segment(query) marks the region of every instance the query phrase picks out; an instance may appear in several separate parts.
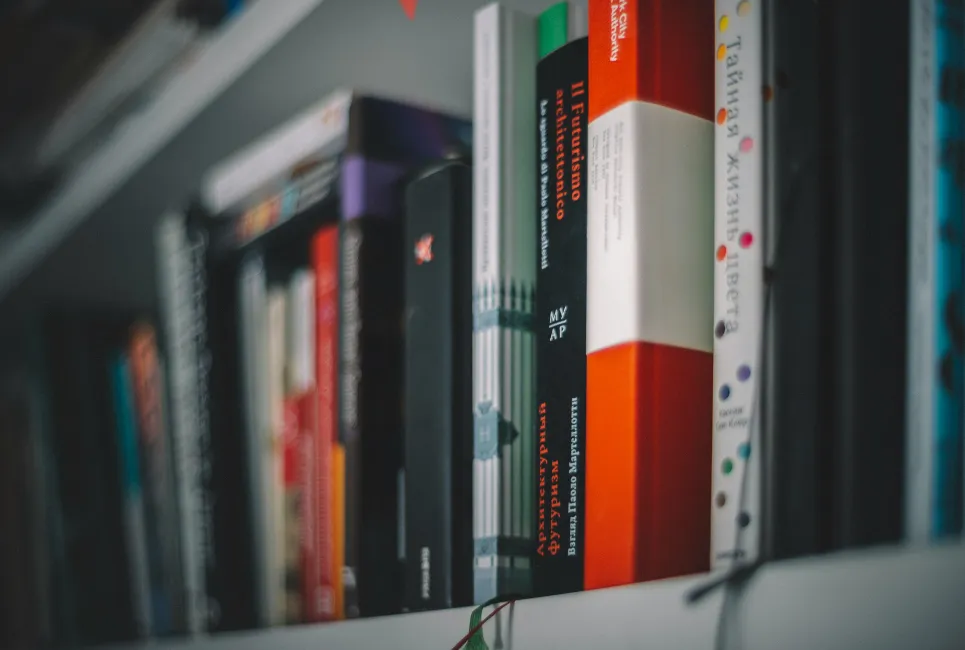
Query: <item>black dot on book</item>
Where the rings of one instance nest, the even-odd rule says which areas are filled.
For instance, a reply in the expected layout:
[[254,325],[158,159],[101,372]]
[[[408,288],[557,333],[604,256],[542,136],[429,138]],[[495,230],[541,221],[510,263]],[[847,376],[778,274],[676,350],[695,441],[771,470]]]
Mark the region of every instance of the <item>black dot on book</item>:
[[743,528],[747,527],[749,524],[751,519],[749,514],[746,512],[741,512],[737,518],[737,522],[740,527]]
[[715,336],[719,339],[724,336],[726,327],[723,321],[719,321],[715,328]]
[[727,500],[726,493],[722,492],[718,492],[715,498],[716,507],[721,508],[725,505]]

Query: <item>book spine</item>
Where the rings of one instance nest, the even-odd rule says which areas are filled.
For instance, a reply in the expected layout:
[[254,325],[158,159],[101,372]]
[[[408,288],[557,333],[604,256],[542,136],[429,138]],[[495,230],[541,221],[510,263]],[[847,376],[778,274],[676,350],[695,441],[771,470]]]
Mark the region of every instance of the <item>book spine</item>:
[[[345,512],[343,590],[345,618],[397,613],[401,607],[401,568],[398,561],[399,477],[402,470],[402,306],[401,225],[396,217],[361,216],[342,222],[340,251],[340,302],[339,435],[344,454],[344,504]],[[387,189],[369,187],[377,193]]]
[[326,157],[339,153],[347,143],[350,110],[353,100],[351,91],[338,90],[299,116],[269,133],[214,167],[205,177],[202,194],[205,206],[212,214],[219,214],[251,196],[268,196],[281,190],[293,169],[313,158]]
[[138,415],[140,445],[143,472],[151,578],[154,634],[166,635],[183,630],[182,611],[179,595],[181,589],[177,537],[177,518],[169,443],[164,415],[163,373],[153,326],[143,322],[133,326],[128,351],[131,368],[131,376]]
[[593,90],[590,98],[587,257],[587,352],[585,588],[598,588],[698,572],[708,567],[710,528],[706,499],[710,492],[711,441],[706,429],[711,420],[713,277],[711,252],[713,244],[713,64],[707,53],[713,48],[712,3],[701,0],[630,0],[616,4],[606,0],[591,0],[589,7],[589,83]]
[[908,430],[905,535],[914,542],[960,534],[963,514],[963,428],[965,424],[965,382],[961,330],[963,318],[963,224],[962,151],[965,127],[961,89],[965,62],[963,11],[961,3],[939,0],[916,0],[911,7],[911,154],[909,248]]
[[120,354],[110,363],[111,382],[120,467],[123,510],[123,523],[133,609],[135,631],[140,639],[152,635],[150,574],[148,564],[147,540],[145,529],[145,511],[138,454],[137,427],[133,392],[130,379],[130,364],[126,355]]
[[536,398],[538,419],[538,453],[535,469],[537,480],[536,490],[537,534],[534,564],[534,592],[541,596],[583,589],[584,531],[586,351],[586,271],[587,191],[586,164],[588,89],[588,46],[586,38],[562,46],[537,65],[538,160],[537,165],[538,256],[536,317],[542,331],[537,344]]
[[937,148],[936,204],[938,255],[936,261],[936,299],[934,315],[937,328],[933,378],[938,377],[935,448],[935,500],[933,504],[932,538],[958,537],[963,531],[963,439],[965,435],[965,339],[965,254],[965,128],[965,7],[960,0],[939,0],[937,7],[936,53],[938,57]]
[[319,564],[314,584],[317,606],[314,611],[317,619],[324,621],[345,618],[341,594],[341,567],[335,553],[336,538],[342,531],[334,515],[334,488],[333,453],[338,440],[338,269],[339,237],[338,226],[323,227],[312,239],[312,263],[316,279],[314,303],[316,314],[315,369],[318,405],[318,424],[314,457],[316,480],[311,488],[315,491],[316,507],[317,549]]
[[911,122],[910,127],[909,307],[907,432],[905,536],[912,541],[927,541],[931,532],[932,478],[934,474],[933,445],[936,390],[932,365],[936,347],[933,303],[936,283],[935,266],[937,241],[935,193],[936,181],[936,107],[938,76],[935,40],[936,0],[916,0],[911,4],[910,70],[911,78],[910,101]]
[[198,309],[203,310],[205,240],[189,238],[184,215],[170,214],[163,217],[158,227],[157,242],[159,265],[159,289],[170,361],[170,378],[171,426],[177,479],[180,544],[184,583],[186,631],[194,636],[207,630],[207,597],[206,570],[208,553],[211,549],[209,519],[205,502],[204,474],[211,472],[206,467],[198,418],[200,384],[196,335],[198,329]]
[[243,376],[243,398],[248,480],[250,485],[251,531],[255,565],[252,572],[256,607],[256,625],[263,626],[267,625],[270,605],[276,595],[272,591],[273,583],[269,578],[272,562],[272,553],[265,498],[272,488],[272,475],[265,470],[264,455],[271,450],[270,392],[268,382],[267,279],[262,255],[256,252],[243,259],[238,275],[240,343],[239,353]]
[[715,203],[714,222],[714,333],[713,440],[711,524],[711,567],[725,567],[735,560],[753,561],[759,553],[759,455],[750,452],[760,447],[759,378],[763,348],[763,151],[763,88],[762,7],[733,0],[719,0],[716,5],[715,28],[715,147],[714,170]]
[[286,364],[287,293],[284,288],[272,287],[268,293],[267,336],[268,343],[267,376],[269,419],[268,443],[262,457],[264,473],[266,477],[263,496],[270,551],[268,556],[269,606],[269,624],[277,626],[289,622],[288,609],[286,551],[286,486],[284,470],[284,402],[286,382],[285,374]]
[[471,170],[465,163],[453,162],[425,172],[410,183],[406,190],[405,261],[405,352],[404,529],[406,605],[409,611],[446,608],[472,603],[471,467],[472,449],[471,389],[464,380],[471,372],[472,327],[471,304]]
[[473,150],[474,185],[473,362],[474,442],[473,480],[474,552],[474,600],[478,603],[505,593],[530,594],[532,587],[531,565],[535,538],[535,429],[536,423],[534,314],[536,267],[535,179],[535,68],[538,56],[536,19],[495,3],[478,10],[474,18],[474,122],[476,145]]

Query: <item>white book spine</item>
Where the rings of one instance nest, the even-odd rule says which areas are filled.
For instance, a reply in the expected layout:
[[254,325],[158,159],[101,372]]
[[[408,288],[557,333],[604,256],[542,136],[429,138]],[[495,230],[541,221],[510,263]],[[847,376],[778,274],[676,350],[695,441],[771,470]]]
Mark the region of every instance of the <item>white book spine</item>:
[[711,515],[711,568],[727,568],[734,560],[752,561],[758,557],[760,541],[760,434],[759,393],[763,345],[764,256],[763,209],[763,65],[761,4],[735,0],[718,0],[716,7],[715,142],[714,404]]
[[906,427],[905,534],[909,541],[924,542],[930,538],[933,500],[935,405],[936,313],[935,304],[936,288],[937,222],[936,189],[937,141],[936,101],[938,85],[937,56],[935,46],[936,0],[914,0],[911,4],[910,71],[910,135],[909,234],[908,337]]
[[202,186],[202,200],[208,210],[217,214],[236,204],[312,155],[334,155],[344,147],[348,135],[349,113],[353,98],[351,91],[338,90],[303,113],[263,136],[248,146],[214,167],[204,178]]
[[474,266],[473,402],[474,406],[473,516],[475,601],[479,602],[505,592],[527,593],[532,587],[528,551],[534,537],[535,453],[535,345],[533,327],[536,267],[536,198],[535,194],[536,136],[535,69],[538,57],[536,19],[494,2],[477,11],[474,17],[474,212],[473,216]]
[[287,617],[285,579],[286,581],[285,544],[284,458],[283,449],[287,311],[287,295],[285,289],[275,288],[268,293],[268,382],[271,429],[268,450],[263,456],[263,473],[266,478],[263,493],[265,511],[268,515],[268,561],[270,565],[268,590],[270,604],[269,619],[270,625],[284,625]]
[[206,554],[204,537],[204,505],[202,500],[200,436],[197,419],[199,382],[194,331],[197,324],[194,302],[193,250],[188,239],[184,215],[171,212],[161,218],[156,235],[159,292],[164,331],[168,347],[171,415],[170,421],[175,460],[180,541],[183,572],[185,619],[187,634],[194,635],[204,633],[207,627]]

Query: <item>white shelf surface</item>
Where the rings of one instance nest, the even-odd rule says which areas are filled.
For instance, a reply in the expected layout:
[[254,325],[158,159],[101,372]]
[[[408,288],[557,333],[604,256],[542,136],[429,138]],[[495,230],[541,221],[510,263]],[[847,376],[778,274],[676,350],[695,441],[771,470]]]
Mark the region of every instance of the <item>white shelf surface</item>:
[[255,3],[229,24],[197,54],[195,60],[167,85],[149,107],[122,123],[114,134],[60,187],[46,204],[22,228],[5,233],[0,242],[0,299],[4,296],[33,269],[53,248],[121,186],[221,93],[268,51],[277,41],[323,0],[269,0]]
[[[727,643],[718,647],[738,650],[953,650],[965,647],[965,544],[921,549],[872,549],[773,564],[762,568],[745,586],[741,595],[728,595],[728,616],[722,630]],[[684,595],[707,576],[696,577],[518,602],[511,614],[508,607],[484,627],[489,648],[511,650],[626,650],[633,649],[714,650],[723,593],[720,588],[692,607],[684,603]],[[468,630],[469,608],[322,625],[291,627],[153,644],[159,650],[376,650],[444,650],[452,647]],[[497,620],[501,645],[495,644]],[[137,650],[147,646],[131,645],[123,650]]]

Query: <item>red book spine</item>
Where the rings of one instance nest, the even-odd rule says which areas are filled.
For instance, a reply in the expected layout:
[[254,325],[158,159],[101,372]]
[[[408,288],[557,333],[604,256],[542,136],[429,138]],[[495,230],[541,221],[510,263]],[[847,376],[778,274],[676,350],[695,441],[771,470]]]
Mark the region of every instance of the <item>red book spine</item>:
[[713,0],[589,0],[589,173],[587,247],[587,364],[585,528],[584,588],[599,588],[702,571],[708,566],[711,453],[709,430],[712,418],[713,194],[713,58]]
[[312,263],[315,276],[315,325],[316,329],[315,352],[315,367],[316,387],[311,408],[315,421],[313,443],[309,452],[313,467],[310,486],[314,527],[311,547],[314,554],[306,592],[306,620],[310,622],[329,621],[341,618],[341,571],[336,558],[336,543],[340,530],[334,511],[335,489],[333,471],[333,449],[337,441],[337,394],[338,288],[337,284],[339,239],[337,225],[323,227],[314,237],[312,243]]
[[[309,555],[306,551],[306,525],[303,509],[303,468],[299,465],[303,455],[299,448],[301,444],[299,406],[298,400],[289,397],[284,400],[282,443],[283,465],[283,484],[285,509],[285,554],[286,572],[289,577],[286,581],[286,618],[288,623],[300,623],[304,620],[303,596],[306,571],[305,560]],[[290,579],[296,575],[300,577],[299,581]]]

